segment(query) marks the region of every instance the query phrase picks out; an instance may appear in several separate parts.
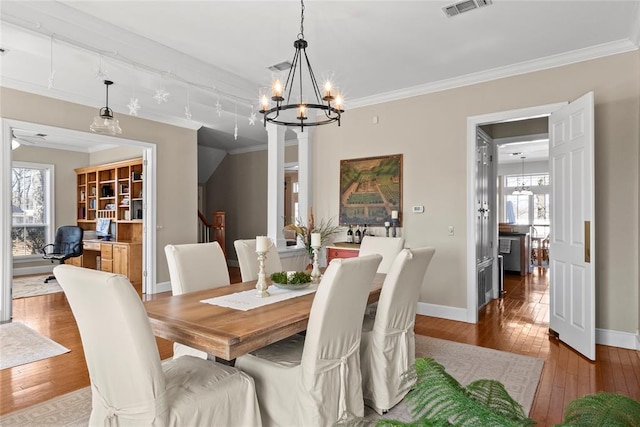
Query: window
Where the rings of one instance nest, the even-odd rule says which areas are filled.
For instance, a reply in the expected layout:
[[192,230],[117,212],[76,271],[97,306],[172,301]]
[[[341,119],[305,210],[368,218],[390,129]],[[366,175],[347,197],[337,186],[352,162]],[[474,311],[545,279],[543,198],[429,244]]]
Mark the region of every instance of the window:
[[[549,173],[541,174],[517,175],[508,175],[504,177],[504,194],[503,192],[505,210],[504,217],[507,222],[514,223],[520,225],[533,225],[537,235],[543,237],[548,235],[550,222],[549,215],[550,192],[551,188],[549,184]],[[533,196],[523,195],[513,195],[512,193],[515,188],[523,185],[528,188],[534,193]]]
[[12,173],[12,252],[14,257],[32,257],[39,254],[41,247],[53,241],[53,166],[44,164],[13,162]]

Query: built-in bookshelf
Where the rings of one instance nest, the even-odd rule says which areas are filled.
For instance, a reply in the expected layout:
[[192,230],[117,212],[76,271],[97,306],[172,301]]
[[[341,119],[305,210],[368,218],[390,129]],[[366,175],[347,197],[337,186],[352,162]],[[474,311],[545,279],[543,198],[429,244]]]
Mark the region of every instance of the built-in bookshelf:
[[141,158],[75,169],[77,177],[77,224],[85,230],[96,230],[96,226],[102,218],[110,220],[109,233],[114,241],[142,242],[142,227],[144,194],[143,193],[143,164]]

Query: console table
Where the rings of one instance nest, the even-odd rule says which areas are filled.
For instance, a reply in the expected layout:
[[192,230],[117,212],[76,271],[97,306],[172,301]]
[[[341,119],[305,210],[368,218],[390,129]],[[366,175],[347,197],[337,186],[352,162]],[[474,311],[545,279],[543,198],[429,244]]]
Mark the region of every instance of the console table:
[[327,264],[329,264],[332,259],[339,258],[346,258],[357,257],[359,253],[360,245],[358,244],[342,242],[336,242],[331,245],[327,246]]

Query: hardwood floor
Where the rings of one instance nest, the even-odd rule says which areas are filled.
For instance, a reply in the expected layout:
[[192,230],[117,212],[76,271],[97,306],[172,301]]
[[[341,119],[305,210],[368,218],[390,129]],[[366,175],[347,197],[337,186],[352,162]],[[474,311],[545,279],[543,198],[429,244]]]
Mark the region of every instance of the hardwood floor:
[[[537,421],[539,426],[551,426],[561,421],[563,409],[568,402],[579,396],[600,391],[616,392],[640,400],[640,352],[597,345],[597,362],[588,361],[554,338],[548,336],[548,280],[545,269],[538,269],[529,276],[505,275],[504,297],[489,303],[481,312],[477,325],[417,315],[416,333],[545,359],[545,365],[530,416]],[[69,353],[29,364],[0,371],[0,414],[8,413],[89,385],[89,380],[78,330],[63,293],[14,300],[14,320],[25,324],[70,349]],[[171,357],[172,352],[171,342],[157,339],[161,358]],[[229,268],[232,282],[241,281],[238,268]]]

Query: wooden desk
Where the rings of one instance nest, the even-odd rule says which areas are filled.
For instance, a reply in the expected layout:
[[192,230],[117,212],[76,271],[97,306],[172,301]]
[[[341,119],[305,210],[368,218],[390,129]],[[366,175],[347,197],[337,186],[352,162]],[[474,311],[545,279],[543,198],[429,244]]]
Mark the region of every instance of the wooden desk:
[[[142,242],[116,241],[91,240],[83,240],[83,256],[70,259],[67,263],[81,267],[100,270],[120,274],[126,275],[140,296],[142,293]],[[96,258],[100,257],[100,261],[99,266]]]
[[[311,306],[316,292],[246,311],[242,311],[199,302],[203,299],[254,289],[256,281],[234,284],[212,289],[152,300],[144,303],[155,335],[179,343],[201,350],[226,360],[231,360],[307,329]],[[368,303],[378,301],[385,275],[376,273],[369,296]]]

